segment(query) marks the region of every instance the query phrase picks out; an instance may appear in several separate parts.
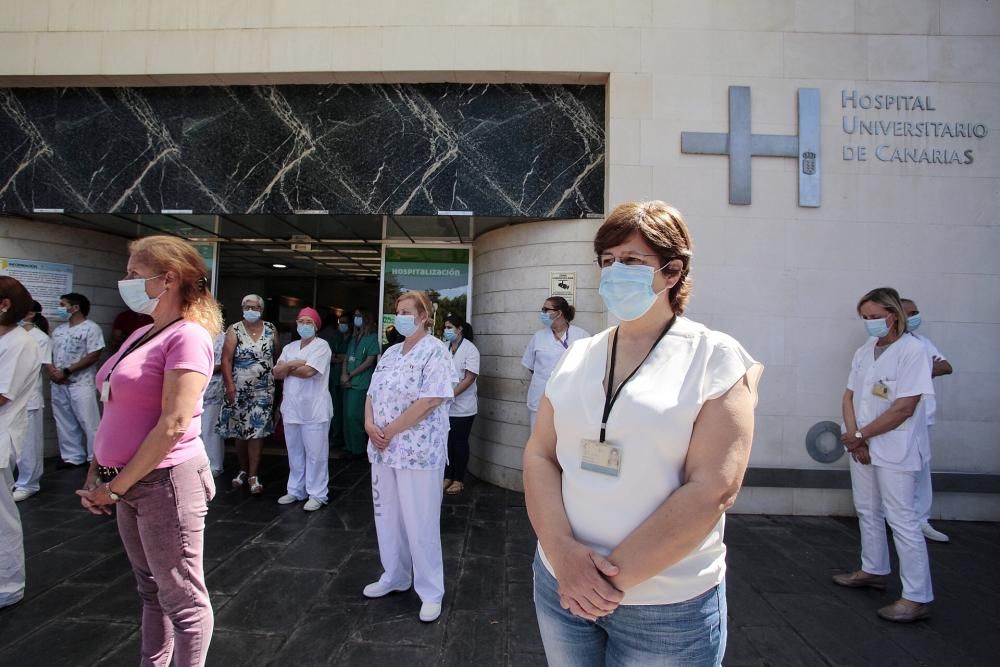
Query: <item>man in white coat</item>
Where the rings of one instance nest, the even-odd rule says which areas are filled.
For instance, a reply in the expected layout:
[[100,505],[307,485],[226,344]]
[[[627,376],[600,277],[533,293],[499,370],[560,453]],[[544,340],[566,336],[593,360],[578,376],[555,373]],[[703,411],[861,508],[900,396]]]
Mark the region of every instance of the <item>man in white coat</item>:
[[[915,508],[920,520],[922,532],[927,539],[938,542],[949,542],[949,537],[929,524],[929,520],[933,497],[930,462],[930,457],[924,463],[917,481],[915,493]],[[915,333],[922,323],[922,317],[914,301],[907,299],[900,299],[907,318],[907,332],[923,344],[928,356],[932,378],[951,374],[953,370],[952,366],[943,356],[931,340],[925,336]],[[936,405],[935,396],[925,396],[929,444],[933,444],[933,427],[935,423]]]
[[52,363],[50,370],[52,411],[56,423],[59,446],[62,461],[57,467],[83,466],[92,459],[94,439],[100,419],[95,383],[96,365],[105,346],[103,334],[99,326],[87,318],[90,308],[90,301],[83,294],[69,293],[61,297],[58,317],[68,320],[54,329],[52,336]]

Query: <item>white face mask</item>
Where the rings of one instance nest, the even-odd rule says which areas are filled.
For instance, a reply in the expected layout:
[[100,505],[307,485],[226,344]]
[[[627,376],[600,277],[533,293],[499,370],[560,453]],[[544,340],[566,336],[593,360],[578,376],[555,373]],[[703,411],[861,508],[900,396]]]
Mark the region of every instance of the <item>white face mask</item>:
[[148,315],[152,314],[158,304],[161,297],[166,291],[166,287],[158,297],[152,298],[147,295],[145,288],[145,283],[149,280],[162,276],[163,274],[158,275],[147,278],[126,279],[118,281],[118,286],[120,295],[126,305],[135,312]]

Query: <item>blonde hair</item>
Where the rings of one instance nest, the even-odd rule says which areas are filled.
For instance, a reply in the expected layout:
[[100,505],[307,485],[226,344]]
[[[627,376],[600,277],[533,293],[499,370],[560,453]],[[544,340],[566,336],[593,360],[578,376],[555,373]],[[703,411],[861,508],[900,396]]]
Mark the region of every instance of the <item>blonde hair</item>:
[[428,318],[430,318],[433,311],[433,307],[429,297],[425,292],[418,290],[412,290],[404,293],[397,297],[394,304],[394,311],[402,301],[409,299],[414,301],[417,308],[418,312]]
[[[683,264],[679,281],[669,290],[669,303],[674,313],[682,315],[689,299],[692,283],[689,273],[693,255],[690,234],[679,211],[673,207],[659,200],[641,202],[627,202],[616,207],[601,226],[594,238],[594,251],[599,256],[609,248],[619,245],[636,233],[658,254],[664,265],[675,259],[681,260]],[[671,273],[665,266],[661,270],[666,276]]]
[[148,265],[159,273],[172,272],[176,274],[180,283],[181,310],[183,318],[202,325],[213,337],[222,330],[222,319],[220,306],[209,290],[209,279],[203,259],[190,243],[176,237],[161,235],[140,238],[131,242],[128,247],[129,253],[138,260]]
[[859,315],[861,307],[866,303],[870,302],[878,305],[893,313],[896,317],[894,328],[900,337],[906,332],[906,322],[907,318],[904,311],[898,291],[890,287],[881,287],[872,290],[863,296],[859,301],[856,308]]

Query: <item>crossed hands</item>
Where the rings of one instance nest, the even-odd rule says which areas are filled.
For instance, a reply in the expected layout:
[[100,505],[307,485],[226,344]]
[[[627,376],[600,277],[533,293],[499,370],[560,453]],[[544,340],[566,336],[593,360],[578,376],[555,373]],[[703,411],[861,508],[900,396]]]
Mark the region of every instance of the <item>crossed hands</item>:
[[853,433],[844,433],[841,438],[842,443],[848,450],[855,461],[864,465],[869,465],[871,462],[869,446],[866,440],[855,438]]
[[568,537],[565,544],[550,561],[556,572],[561,607],[576,616],[592,622],[613,612],[623,600],[624,594],[609,581],[610,577],[616,576],[620,569],[600,554]]
[[396,435],[396,431],[392,427],[392,423],[383,428],[381,428],[370,422],[365,422],[365,430],[372,442],[375,448],[379,450],[385,450],[389,445],[392,438]]
[[83,488],[75,491],[80,498],[81,505],[92,514],[99,516],[112,514],[111,507],[114,502],[106,493],[104,493],[94,474],[88,474]]

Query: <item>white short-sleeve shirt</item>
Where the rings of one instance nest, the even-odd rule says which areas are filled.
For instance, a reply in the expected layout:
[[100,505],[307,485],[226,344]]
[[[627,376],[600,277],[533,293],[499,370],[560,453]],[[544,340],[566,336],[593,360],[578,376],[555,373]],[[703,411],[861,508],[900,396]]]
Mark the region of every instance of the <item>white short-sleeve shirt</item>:
[[[847,386],[853,393],[853,405],[858,428],[862,428],[872,422],[887,410],[896,399],[918,395],[924,398],[934,393],[926,352],[922,343],[913,337],[904,335],[886,348],[876,361],[874,354],[877,339],[871,337],[855,352]],[[921,400],[913,414],[896,429],[869,439],[869,448],[872,464],[894,470],[905,471],[920,471],[924,461],[929,461],[930,456],[925,408],[925,401]],[[873,387],[881,382],[889,392],[885,397],[873,395]]]
[[[89,319],[72,326],[69,322],[61,324],[54,329],[52,336],[52,351],[53,365],[60,369],[65,368],[77,362],[87,355],[103,349],[105,345],[103,334],[99,325]],[[97,370],[99,364],[95,363],[85,369],[73,372],[68,379],[71,384],[94,384]]]
[[302,378],[291,375],[285,377],[283,387],[283,396],[280,410],[285,423],[299,424],[318,423],[331,420],[333,415],[333,404],[329,389],[329,376],[332,354],[329,344],[321,338],[314,337],[310,343],[303,348],[301,339],[294,341],[283,347],[278,363],[300,360],[318,372],[307,378]]
[[206,405],[210,404],[221,403],[224,398],[223,380],[221,371],[215,372],[214,367],[221,365],[222,355],[226,336],[226,332],[222,330],[215,338],[213,342],[213,373],[207,385],[204,396],[203,401]]
[[[607,420],[606,441],[621,448],[620,474],[612,476],[582,469],[582,440],[598,439],[605,398],[603,385],[612,328],[572,345],[550,379],[545,393],[553,407],[557,441],[556,454],[562,470],[562,498],[576,540],[605,555],[624,541],[683,484],[684,468],[695,420],[706,401],[720,397],[753,368],[750,379],[756,383],[759,365],[733,338],[680,317],[621,392]],[[725,574],[724,516],[719,519],[699,546],[675,564],[625,592],[624,604],[642,605],[667,604],[689,600],[720,584]],[[539,545],[539,550],[549,571],[553,571]]]
[[[936,359],[947,360],[931,340],[925,336],[915,333],[911,333],[911,335],[923,344],[928,357],[928,362],[932,371],[932,381],[933,379],[933,364]],[[936,395],[924,396],[924,401],[926,409],[927,422],[929,426],[934,425],[936,418]]]
[[[40,352],[39,363],[40,368],[43,364],[52,364],[52,344],[49,336],[36,326],[26,331],[37,344]],[[29,401],[27,408],[29,410],[35,410],[44,408],[43,384],[40,380],[36,385],[34,395]]]
[[540,329],[534,333],[521,359],[522,366],[533,372],[527,394],[527,405],[530,410],[537,411],[548,380],[560,360],[572,343],[590,336],[587,331],[574,325],[570,324],[562,340],[557,340],[550,328]]
[[[464,378],[466,370],[470,371],[478,376],[480,372],[480,353],[473,343],[463,338],[457,350],[453,353],[452,358],[456,374],[455,386]],[[450,417],[466,417],[476,415],[478,409],[477,388],[478,378],[450,403]]]
[[0,407],[0,469],[10,466],[12,457],[16,458],[21,453],[17,448],[23,445],[26,433],[28,404],[35,392],[40,379],[38,369],[40,352],[33,338],[22,328],[18,326],[0,337],[0,394],[9,400]]
[[370,462],[400,469],[433,470],[445,468],[448,433],[450,429],[448,405],[453,396],[455,370],[449,350],[440,340],[428,335],[422,338],[404,355],[402,343],[391,346],[382,356],[375,369],[367,394],[371,402],[374,423],[382,429],[402,414],[417,400],[423,398],[446,398],[416,425],[394,436],[385,450],[377,450],[369,440],[368,453]]

